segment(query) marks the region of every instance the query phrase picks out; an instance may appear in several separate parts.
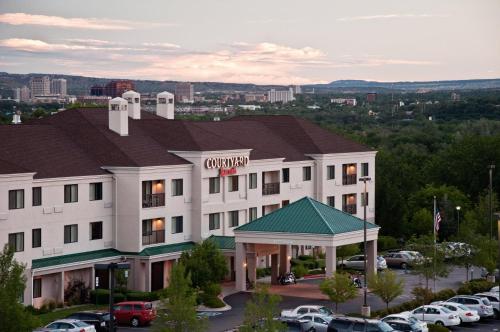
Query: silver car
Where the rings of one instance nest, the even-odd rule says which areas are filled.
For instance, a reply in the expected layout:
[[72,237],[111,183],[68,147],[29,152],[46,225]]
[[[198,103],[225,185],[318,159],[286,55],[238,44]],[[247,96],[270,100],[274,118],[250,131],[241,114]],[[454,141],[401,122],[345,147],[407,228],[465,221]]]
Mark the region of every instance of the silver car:
[[312,322],[312,324],[316,332],[327,332],[329,322],[333,319],[333,316],[322,315],[314,314],[306,314],[299,317],[297,318],[300,320],[306,320]]
[[[364,268],[364,255],[355,255],[345,260],[339,261],[337,264],[338,267],[343,268],[348,268],[358,270],[363,270]],[[387,264],[384,258],[380,256],[377,256],[377,260],[376,264],[377,266],[377,270],[380,270],[387,269]]]
[[458,295],[451,298],[445,302],[453,302],[462,304],[469,308],[469,309],[476,310],[481,318],[490,317],[494,316],[494,311],[492,306],[488,299],[483,297],[471,295]]

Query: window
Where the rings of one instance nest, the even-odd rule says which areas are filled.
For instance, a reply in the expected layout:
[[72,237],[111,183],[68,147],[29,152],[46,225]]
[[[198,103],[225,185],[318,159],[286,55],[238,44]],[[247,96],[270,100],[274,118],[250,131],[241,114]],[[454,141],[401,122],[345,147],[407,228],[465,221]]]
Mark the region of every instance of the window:
[[24,208],[24,191],[25,190],[22,189],[18,190],[9,190],[9,209],[20,209]]
[[257,173],[250,173],[249,176],[249,189],[253,189],[257,188]]
[[147,245],[159,243],[165,243],[165,222],[163,218],[157,218],[155,219],[148,219],[142,221],[142,245]]
[[39,228],[35,229],[32,229],[32,248],[37,248],[41,247],[41,229]]
[[335,166],[333,165],[329,165],[331,166],[327,166],[327,180],[335,179]]
[[281,206],[284,207],[288,205],[289,205],[290,201],[288,200],[282,200]]
[[284,183],[288,183],[290,178],[290,175],[289,168],[283,168],[282,171],[282,182]]
[[239,225],[239,211],[235,210],[237,211],[229,211],[229,227],[235,227]]
[[20,232],[18,233],[13,233],[9,234],[8,238],[9,246],[16,252],[20,252],[24,251],[24,232]]
[[89,190],[89,196],[90,201],[102,200],[102,182],[98,182],[100,183],[90,183]]
[[327,199],[327,205],[332,206],[330,207],[335,207],[335,197],[333,196],[328,196]]
[[99,222],[91,222],[90,225],[90,240],[95,240],[104,238],[103,237],[103,222],[101,221],[97,221]]
[[37,279],[33,279],[33,298],[40,298],[42,295],[42,279],[40,278],[35,278]]
[[343,212],[346,212],[351,214],[355,214],[357,213],[356,210],[357,210],[356,206],[356,202],[357,198],[356,199],[356,194],[347,194],[342,196],[342,208]]
[[228,179],[228,189],[231,193],[232,192],[238,191],[238,177],[237,175],[235,176],[229,176]]
[[344,164],[342,173],[343,177],[342,176],[343,185],[349,185],[356,184],[357,182],[357,171],[356,164]]
[[164,180],[155,180],[151,181],[142,181],[142,196],[143,200],[142,207],[145,208],[165,206],[165,193]]
[[74,184],[70,185],[65,185],[64,188],[64,202],[66,203],[70,203],[77,202],[78,200],[78,186],[77,184]]
[[361,206],[368,206],[369,200],[368,192],[364,193],[365,192],[361,193]]
[[64,243],[73,243],[78,241],[78,225],[76,224],[72,224],[74,225],[65,225],[64,228]]
[[172,196],[182,196],[183,194],[183,179],[173,179],[172,182]]
[[32,190],[32,206],[41,206],[42,204],[42,192],[41,187],[33,187]]
[[305,166],[307,167],[303,167],[303,181],[310,181],[311,179],[311,167],[309,166]]
[[249,208],[249,221],[251,221],[257,219],[257,207],[251,207],[253,208]]
[[369,164],[367,163],[362,163],[361,166],[361,175],[362,177],[369,176]]
[[172,234],[182,233],[183,231],[183,216],[175,216],[177,217],[172,217]]
[[221,229],[220,228],[220,214],[218,213],[211,213],[213,214],[209,214],[209,230]]
[[220,193],[220,177],[210,177],[209,180],[209,193],[211,194]]

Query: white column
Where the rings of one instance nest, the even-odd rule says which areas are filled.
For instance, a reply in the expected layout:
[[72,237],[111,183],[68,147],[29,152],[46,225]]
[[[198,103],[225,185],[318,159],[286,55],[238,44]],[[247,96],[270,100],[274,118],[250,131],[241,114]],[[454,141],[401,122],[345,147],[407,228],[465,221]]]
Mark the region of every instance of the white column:
[[149,260],[145,262],[145,290],[146,292],[150,292],[151,290],[151,263]]
[[287,257],[291,256],[291,245],[280,245],[280,256],[279,273],[282,275],[290,271],[290,259]]
[[237,242],[235,245],[235,272],[236,276],[235,285],[236,290],[241,291],[246,291],[246,252],[245,248],[244,243]]
[[31,271],[31,269],[26,269],[24,275],[26,279],[26,286],[24,292],[23,299],[23,303],[26,305],[33,305],[33,279]]
[[58,302],[64,303],[64,299],[65,283],[65,273],[63,270],[60,274],[60,280],[61,278],[60,287],[60,292]]
[[336,255],[336,246],[327,246],[326,249],[326,254],[325,259],[326,259],[325,263],[326,267],[326,277],[331,277],[335,274],[336,270],[336,260],[337,262]]
[[367,273],[368,275],[372,273],[377,273],[377,243],[376,239],[371,241],[367,241]]

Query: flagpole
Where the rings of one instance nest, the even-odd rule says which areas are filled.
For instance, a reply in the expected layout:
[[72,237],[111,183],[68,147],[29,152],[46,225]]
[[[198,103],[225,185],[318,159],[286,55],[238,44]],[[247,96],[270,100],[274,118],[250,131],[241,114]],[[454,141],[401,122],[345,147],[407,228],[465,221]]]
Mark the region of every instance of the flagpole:
[[436,232],[437,220],[436,221],[437,209],[436,196],[434,196],[434,211],[433,224],[434,244],[434,259],[433,278],[433,284],[434,292],[436,292],[436,260],[437,250],[436,245],[437,247],[436,234],[437,236]]

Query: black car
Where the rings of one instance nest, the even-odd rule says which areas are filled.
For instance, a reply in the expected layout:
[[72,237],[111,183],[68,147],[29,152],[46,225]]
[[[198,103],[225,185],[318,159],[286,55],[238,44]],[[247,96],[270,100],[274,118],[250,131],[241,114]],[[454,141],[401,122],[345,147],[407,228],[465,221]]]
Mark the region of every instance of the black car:
[[77,319],[94,326],[97,332],[109,332],[109,325],[110,315],[108,312],[92,311],[84,311],[82,312],[73,313],[65,318]]

